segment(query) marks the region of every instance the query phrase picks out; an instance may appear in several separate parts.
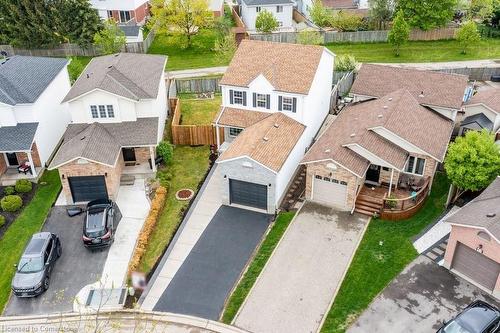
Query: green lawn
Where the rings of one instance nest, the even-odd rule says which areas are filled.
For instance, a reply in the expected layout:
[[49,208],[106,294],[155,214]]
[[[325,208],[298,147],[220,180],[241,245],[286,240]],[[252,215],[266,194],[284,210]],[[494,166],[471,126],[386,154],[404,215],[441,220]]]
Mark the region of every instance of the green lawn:
[[73,84],[81,73],[92,58],[93,57],[70,57],[71,61],[69,65],[68,66],[68,70],[70,77],[71,83]]
[[417,257],[417,253],[412,244],[411,238],[419,233],[428,225],[434,221],[443,213],[449,187],[449,183],[445,175],[437,172],[431,194],[420,211],[410,219],[399,221],[372,220],[357,251],[333,305],[328,314],[321,331],[332,333],[344,332],[363,310],[367,308],[372,301],[409,263]]
[[278,216],[268,235],[262,243],[256,255],[236,288],[230,297],[225,309],[224,310],[222,321],[227,324],[230,324],[247,296],[279,241],[283,235],[295,214],[294,212],[281,212]]
[[41,178],[36,194],[30,203],[26,206],[18,217],[9,227],[0,242],[0,265],[1,269],[0,274],[0,309],[3,310],[9,298],[11,287],[11,281],[15,271],[14,265],[18,262],[27,241],[31,238],[32,234],[38,232],[41,228],[52,205],[56,199],[61,187],[58,171],[45,171]]
[[358,62],[378,62],[382,63],[405,62],[436,62],[453,61],[481,59],[500,58],[500,39],[484,39],[466,54],[462,54],[457,41],[453,40],[411,42],[404,46],[399,57],[394,56],[391,45],[387,43],[371,43],[333,44],[329,44],[325,46],[338,55],[345,54],[353,54]]
[[191,94],[180,94],[179,97],[181,101],[181,124],[186,125],[207,125],[211,124],[219,110],[222,102],[221,94],[216,94],[213,99],[197,99]]
[[181,221],[181,215],[188,205],[188,201],[179,201],[175,198],[175,194],[179,189],[188,188],[195,190],[205,174],[208,168],[209,147],[205,146],[192,147],[188,146],[175,146],[172,165],[158,171],[158,177],[162,183],[168,189],[165,207],[153,232],[149,239],[146,251],[139,265],[139,270],[145,272],[149,272],[170,242]]
[[223,66],[229,63],[221,59],[217,55],[213,50],[216,37],[215,31],[206,29],[192,37],[192,46],[188,48],[181,47],[184,43],[181,36],[176,34],[160,32],[156,34],[156,36],[148,52],[152,54],[161,54],[168,55],[167,70],[174,70],[198,68],[209,67]]

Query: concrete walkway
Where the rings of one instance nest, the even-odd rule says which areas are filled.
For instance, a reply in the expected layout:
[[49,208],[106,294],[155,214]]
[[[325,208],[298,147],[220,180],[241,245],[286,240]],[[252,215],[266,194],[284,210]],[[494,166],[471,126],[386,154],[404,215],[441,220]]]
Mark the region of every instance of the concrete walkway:
[[149,283],[146,295],[141,304],[141,309],[146,310],[152,310],[193,248],[217,211],[221,206],[221,183],[216,166],[207,179],[192,207],[192,212],[184,222],[162,260],[155,274]]
[[228,67],[226,66],[222,66],[218,67],[214,67],[204,68],[192,69],[173,71],[168,71],[167,76],[169,79],[176,78],[174,79],[191,78],[207,76],[223,75],[226,71]]
[[448,213],[420,237],[413,242],[413,244],[418,253],[421,254],[427,250],[432,246],[442,239],[451,232],[451,225],[443,221],[460,209],[455,205]]
[[291,332],[304,333],[315,332],[320,328],[322,321],[332,302],[358,245],[368,224],[368,218],[361,215],[341,212],[310,202],[306,202],[294,219],[266,265],[235,319],[235,326],[259,333],[287,333]]
[[425,70],[449,69],[458,68],[480,68],[485,67],[496,68],[500,68],[500,60],[486,59],[488,60],[455,61],[449,62],[441,62],[419,63],[377,63],[380,65],[384,65],[396,67],[409,68],[415,68]]

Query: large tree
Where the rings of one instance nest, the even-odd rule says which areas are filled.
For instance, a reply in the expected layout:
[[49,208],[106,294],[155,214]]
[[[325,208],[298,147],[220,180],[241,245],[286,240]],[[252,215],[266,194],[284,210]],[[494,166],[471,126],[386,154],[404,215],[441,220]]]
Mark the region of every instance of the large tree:
[[410,34],[410,28],[409,24],[405,20],[403,12],[399,10],[393,22],[393,25],[388,35],[388,41],[392,44],[396,56],[399,56],[401,47],[403,45],[408,41]]
[[92,44],[94,36],[102,27],[101,20],[97,11],[93,8],[88,0],[56,0],[57,9],[58,13],[61,33],[64,36],[65,40],[71,43],[76,43],[84,47]]
[[370,0],[369,3],[369,11],[371,18],[376,21],[379,29],[385,29],[387,22],[390,22],[394,13],[394,7],[395,5],[393,0]]
[[457,0],[421,0],[417,1],[413,0],[398,0],[397,5],[397,10],[403,10],[404,15],[411,27],[427,30],[444,26],[453,19],[454,9],[456,8]]
[[464,137],[458,137],[455,142],[451,143],[449,147],[444,166],[449,179],[459,190],[456,194],[455,199],[466,190],[477,191],[486,188],[500,173],[500,153],[499,146],[495,144],[494,136],[485,130],[481,132],[475,131],[468,131]]

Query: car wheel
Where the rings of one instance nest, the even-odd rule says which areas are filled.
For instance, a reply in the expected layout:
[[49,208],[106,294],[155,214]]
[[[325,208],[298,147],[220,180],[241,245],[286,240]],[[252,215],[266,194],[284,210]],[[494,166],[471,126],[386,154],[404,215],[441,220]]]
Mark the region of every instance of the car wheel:
[[50,284],[50,280],[49,277],[45,277],[43,285],[44,286],[44,290],[48,290]]
[[59,244],[59,246],[57,250],[57,256],[58,258],[61,257],[62,253],[62,245]]

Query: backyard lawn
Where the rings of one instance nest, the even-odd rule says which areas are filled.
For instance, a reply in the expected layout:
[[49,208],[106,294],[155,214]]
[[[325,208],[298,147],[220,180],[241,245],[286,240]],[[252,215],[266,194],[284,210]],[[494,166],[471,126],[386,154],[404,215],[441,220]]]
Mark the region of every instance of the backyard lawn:
[[152,268],[172,239],[181,221],[181,215],[188,205],[188,201],[179,201],[175,198],[175,194],[179,189],[189,188],[195,190],[207,171],[208,167],[209,148],[206,146],[193,147],[189,146],[175,146],[174,151],[172,165],[163,168],[158,171],[158,177],[163,185],[167,187],[167,195],[165,207],[151,236],[149,239],[145,254],[142,258],[138,270],[148,273]]
[[220,94],[216,94],[213,99],[196,99],[195,95],[191,94],[178,94],[181,101],[181,124],[186,125],[208,125],[212,123],[220,108],[222,102]]
[[382,63],[409,62],[438,62],[500,58],[500,39],[486,39],[470,49],[466,55],[462,54],[458,42],[454,40],[430,41],[423,41],[411,42],[402,47],[401,56],[395,57],[391,45],[387,43],[377,43],[329,44],[325,46],[338,55],[345,54],[353,54],[358,62],[378,62]]
[[68,70],[71,82],[73,84],[81,73],[92,58],[93,57],[70,57],[71,61],[69,65],[68,66]]
[[227,324],[231,323],[264,267],[295,214],[294,212],[281,212],[278,216],[271,230],[261,245],[258,251],[244,275],[242,279],[230,297],[223,314],[222,321]]
[[445,175],[437,172],[436,177],[430,196],[420,211],[410,219],[399,221],[372,220],[362,240],[330,311],[322,328],[321,332],[335,333],[344,332],[368,306],[377,295],[418,255],[412,244],[412,238],[420,232],[428,225],[437,219],[443,213],[449,187],[449,183]]
[[17,263],[27,242],[33,234],[40,230],[52,206],[56,199],[61,187],[58,170],[50,171],[46,170],[40,180],[34,197],[17,218],[9,227],[0,242],[0,267],[2,268],[0,272],[0,312],[2,312],[9,298],[11,287],[11,281],[15,271],[14,264]]

